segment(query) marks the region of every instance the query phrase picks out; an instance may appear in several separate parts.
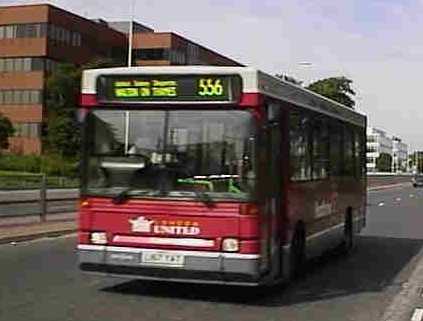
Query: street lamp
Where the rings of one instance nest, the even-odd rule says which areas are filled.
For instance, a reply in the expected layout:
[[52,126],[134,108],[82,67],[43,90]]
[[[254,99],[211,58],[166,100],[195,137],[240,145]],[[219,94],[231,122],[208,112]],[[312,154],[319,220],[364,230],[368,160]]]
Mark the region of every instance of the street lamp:
[[134,18],[135,4],[135,0],[132,0],[131,9],[131,16],[129,28],[129,33],[128,38],[129,36],[128,43],[128,67],[131,67],[132,65],[132,55],[133,37],[133,32]]

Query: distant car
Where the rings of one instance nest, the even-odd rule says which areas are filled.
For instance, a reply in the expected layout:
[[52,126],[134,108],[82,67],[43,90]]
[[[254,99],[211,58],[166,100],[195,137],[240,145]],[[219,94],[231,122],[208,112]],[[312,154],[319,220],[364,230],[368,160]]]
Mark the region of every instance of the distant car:
[[416,187],[423,187],[423,175],[415,175],[417,176],[413,177],[412,182],[413,186]]

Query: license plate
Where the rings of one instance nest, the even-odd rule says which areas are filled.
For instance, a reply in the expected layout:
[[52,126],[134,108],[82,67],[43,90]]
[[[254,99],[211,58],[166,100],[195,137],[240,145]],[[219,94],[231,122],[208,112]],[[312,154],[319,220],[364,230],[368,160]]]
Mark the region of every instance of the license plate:
[[150,265],[162,266],[173,267],[183,267],[184,265],[184,256],[180,254],[176,254],[167,252],[146,252],[142,254],[141,261],[143,264]]

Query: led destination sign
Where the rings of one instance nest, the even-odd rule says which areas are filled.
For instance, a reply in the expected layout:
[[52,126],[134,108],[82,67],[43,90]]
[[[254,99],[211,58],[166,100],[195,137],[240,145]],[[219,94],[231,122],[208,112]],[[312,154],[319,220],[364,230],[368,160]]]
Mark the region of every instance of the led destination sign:
[[241,92],[241,81],[238,76],[218,75],[192,75],[146,76],[103,76],[99,78],[98,85],[98,93],[102,102],[135,102],[174,101],[182,102],[184,101],[191,102],[195,101],[228,102],[234,102],[238,100]]

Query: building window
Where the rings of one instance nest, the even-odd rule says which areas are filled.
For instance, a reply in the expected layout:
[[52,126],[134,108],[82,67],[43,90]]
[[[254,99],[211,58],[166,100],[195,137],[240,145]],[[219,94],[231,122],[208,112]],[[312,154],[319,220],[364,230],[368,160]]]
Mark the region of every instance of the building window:
[[137,60],[169,60],[169,50],[165,48],[156,48],[152,49],[138,49],[134,50],[134,58]]
[[16,38],[16,26],[6,26],[5,29],[5,38],[9,39]]
[[48,32],[47,32],[49,40],[54,42],[55,43],[59,44],[63,44],[71,46],[75,46],[77,47],[81,46],[81,34],[78,32],[71,31],[62,27],[49,24],[48,27]]
[[30,92],[30,99],[29,103],[32,104],[39,104],[41,101],[41,92],[39,91],[33,90],[31,91]]
[[76,32],[72,32],[71,35],[72,40],[71,41],[71,45],[74,46],[79,46],[77,47],[81,46],[81,34]]
[[45,62],[45,70],[48,72],[54,72],[56,70],[58,63],[55,61],[48,59],[46,59]]
[[13,91],[9,90],[5,90],[7,91],[4,91],[4,104],[12,104],[13,102]]
[[6,58],[5,61],[5,72],[13,72],[14,70],[14,59],[10,58]]
[[16,123],[15,125],[14,123],[15,133],[15,137],[40,138],[41,134],[41,124],[39,123]]
[[197,65],[201,64],[200,55],[200,50],[198,46],[193,44],[189,43],[187,47],[187,61],[189,65]]
[[23,103],[22,96],[22,91],[18,90],[14,90],[12,96],[13,102],[17,104],[21,104]]
[[38,104],[42,104],[42,90],[0,90],[0,105],[19,105]]
[[31,23],[27,24],[6,25],[0,26],[0,39],[31,38],[38,38],[46,36],[46,23]]
[[0,72],[24,72],[39,71],[43,71],[45,66],[46,71],[52,71],[57,63],[49,59],[25,57],[26,58],[0,58]]
[[170,49],[169,60],[170,60],[172,64],[181,65],[185,65],[187,62],[186,56],[185,52],[180,50],[172,49],[171,51]]

